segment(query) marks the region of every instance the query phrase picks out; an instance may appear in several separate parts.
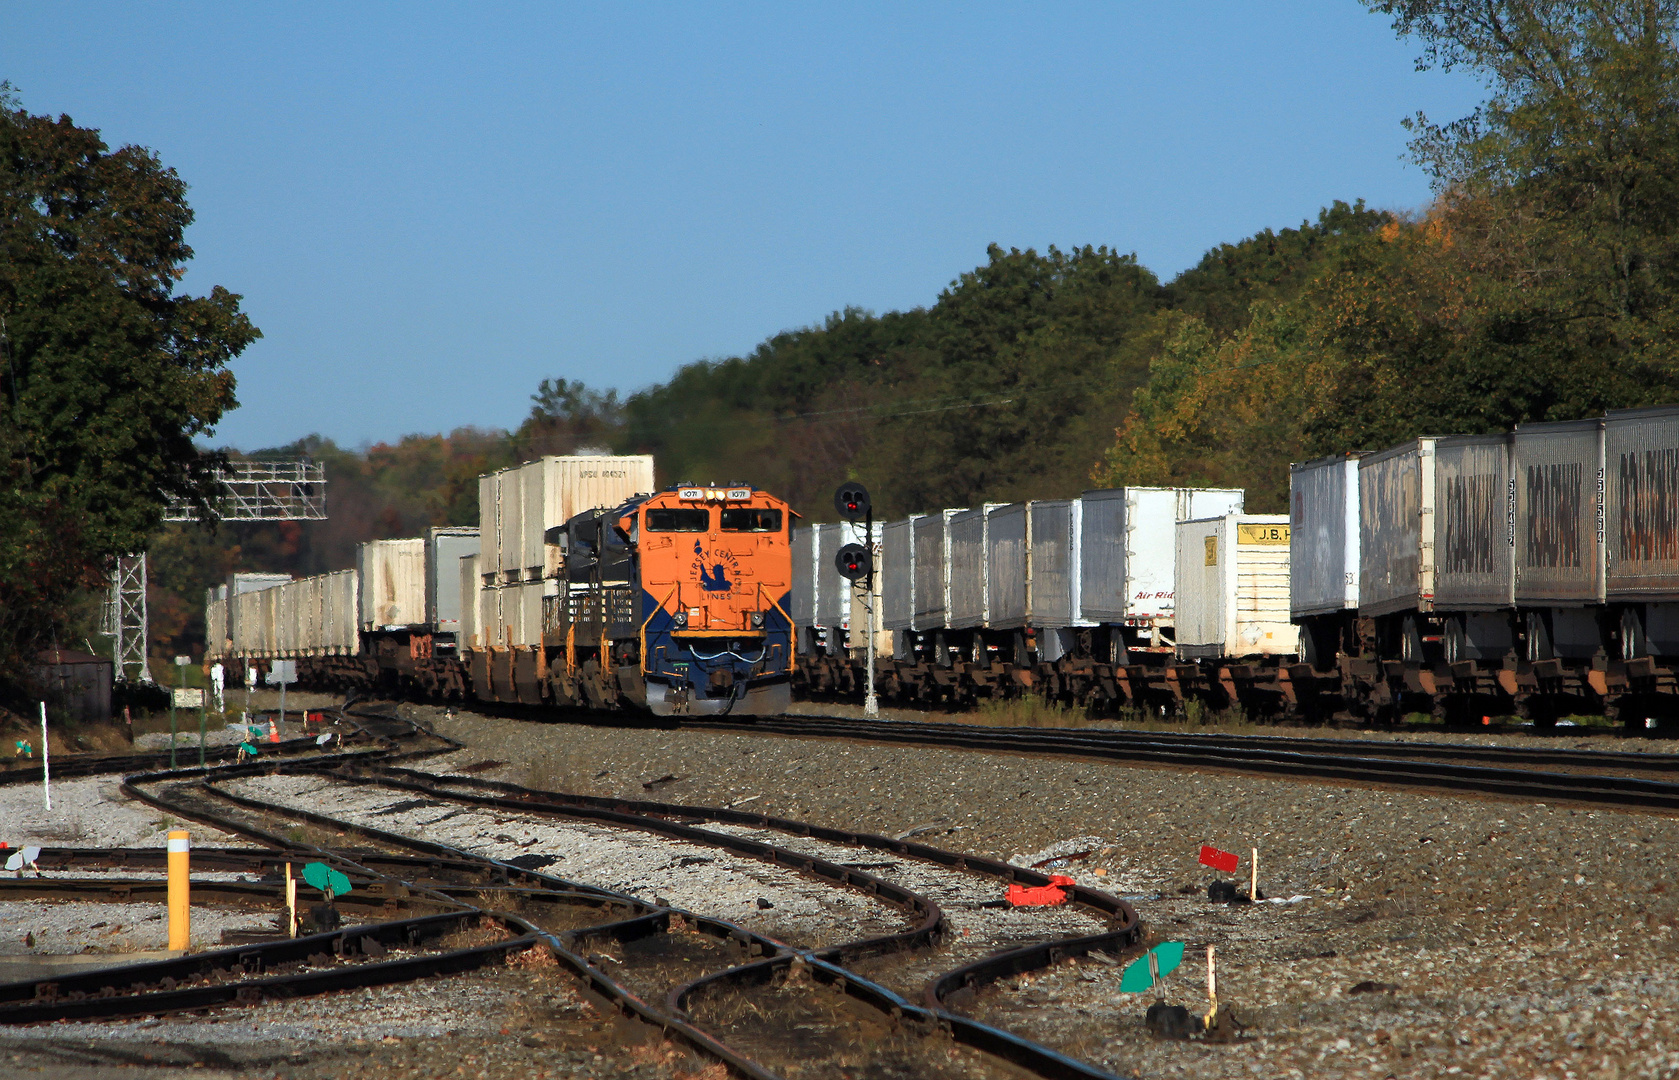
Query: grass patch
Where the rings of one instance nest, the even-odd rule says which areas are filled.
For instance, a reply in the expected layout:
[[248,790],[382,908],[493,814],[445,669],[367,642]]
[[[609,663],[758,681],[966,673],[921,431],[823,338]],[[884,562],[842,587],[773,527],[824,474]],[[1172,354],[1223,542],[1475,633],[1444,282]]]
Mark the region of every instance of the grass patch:
[[1084,705],[1067,706],[1048,702],[1038,695],[1032,694],[1021,697],[980,702],[974,710],[960,717],[962,721],[985,726],[1047,728],[1087,727],[1091,722]]

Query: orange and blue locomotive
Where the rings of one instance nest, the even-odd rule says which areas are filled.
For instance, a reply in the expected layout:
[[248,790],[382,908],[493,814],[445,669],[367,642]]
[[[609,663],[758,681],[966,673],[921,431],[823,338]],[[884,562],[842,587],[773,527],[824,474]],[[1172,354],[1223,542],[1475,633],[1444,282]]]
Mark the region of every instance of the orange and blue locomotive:
[[762,715],[783,712],[790,701],[789,679],[794,661],[795,633],[789,613],[792,573],[789,532],[794,514],[785,501],[745,484],[682,484],[650,496],[639,496],[609,510],[591,510],[570,519],[547,538],[562,548],[560,593],[548,599],[543,638],[552,700],[596,707],[640,707],[659,715],[685,714]]

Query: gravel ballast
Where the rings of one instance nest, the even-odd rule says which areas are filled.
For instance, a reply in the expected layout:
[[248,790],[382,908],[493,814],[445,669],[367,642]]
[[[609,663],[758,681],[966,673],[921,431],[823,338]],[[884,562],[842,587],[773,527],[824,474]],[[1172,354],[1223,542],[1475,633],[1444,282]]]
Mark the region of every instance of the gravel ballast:
[[[959,1007],[1127,1077],[1370,1076],[1667,1076],[1679,1071],[1678,893],[1670,880],[1679,842],[1672,818],[1499,800],[1055,759],[718,732],[535,722],[404,707],[469,748],[427,765],[583,794],[742,808],[833,827],[900,835],[950,849],[1034,864],[1130,899],[1154,939],[1186,942],[1186,964],[1167,981],[1171,1001],[1205,1010],[1205,945],[1217,946],[1221,1008],[1246,1027],[1236,1043],[1164,1040],[1148,1035],[1141,1019],[1153,996],[1118,992],[1123,963],[1087,960],[997,985]],[[120,1036],[199,1077],[248,1065],[201,1056],[194,1068],[182,1048],[217,1045],[209,1032],[225,1025],[329,1021],[333,1034],[288,1038],[252,1035],[260,1075],[417,1077],[530,1075],[681,1076],[696,1068],[596,1037],[595,1050],[530,1047],[492,1016],[521,995],[576,1000],[567,978],[503,971],[218,1014],[139,1029],[138,1024],[54,1025],[51,1038],[78,1046]],[[96,836],[127,835],[162,844],[157,812],[125,802],[108,779],[90,781],[77,836],[46,841],[97,847]],[[554,819],[497,813],[489,822],[460,822],[462,837],[497,857],[543,849],[566,855],[547,870],[578,878],[573,836],[526,842]],[[1209,903],[1205,887],[1218,876],[1195,861],[1201,843],[1241,853],[1244,885],[1250,848],[1261,849],[1261,890],[1290,904],[1235,906]],[[984,921],[994,912],[969,901],[1000,885],[916,876],[953,918]],[[445,805],[369,817],[369,824],[443,840]],[[441,1029],[404,1028],[384,1012],[425,999],[453,1008]],[[129,1058],[105,1055],[52,1076],[164,1075]],[[621,853],[591,864],[600,884],[638,880]],[[24,829],[35,828],[21,788],[0,788]],[[12,1031],[0,1043],[0,1062],[31,1063]],[[535,1028],[559,1033],[571,1021],[544,1005]],[[928,868],[907,863],[880,874],[925,875]],[[781,834],[762,834],[784,846],[820,850]],[[846,861],[891,862],[877,853],[853,853]],[[621,836],[601,850],[625,851]]]
[[[1177,1002],[1205,1010],[1205,944],[1217,945],[1221,1003],[1249,1027],[1245,1041],[1223,1045],[1156,1040],[1142,1026],[1147,996],[1117,994],[1120,966],[1086,962],[1024,984],[1036,1007],[1022,1008],[1012,985],[983,995],[970,1008],[1120,1073],[1154,1076],[1433,1075],[1555,1076],[1592,1074],[1661,1075],[1679,1066],[1679,981],[1672,976],[1679,897],[1670,881],[1679,839],[1671,818],[1498,800],[1061,760],[723,733],[524,722],[423,708],[417,714],[504,768],[487,773],[559,791],[721,806],[754,796],[753,810],[820,824],[890,833],[931,826],[918,840],[1020,862],[1076,837],[1101,840],[1093,854],[1058,868],[1086,885],[1130,896],[1156,939],[1188,942],[1190,959],[1170,983]],[[1205,901],[1212,872],[1196,863],[1203,842],[1243,854],[1260,847],[1263,893],[1306,900],[1238,909]]]
[[720,848],[674,840],[641,831],[503,810],[492,811],[382,788],[311,777],[277,776],[243,779],[226,785],[234,793],[285,806],[304,807],[345,821],[424,838],[475,854],[504,860],[541,855],[554,860],[542,869],[565,879],[635,896],[650,904],[661,898],[673,906],[729,921],[798,947],[819,948],[898,932],[912,927],[909,915],[859,891],[830,885],[767,863],[735,855]]

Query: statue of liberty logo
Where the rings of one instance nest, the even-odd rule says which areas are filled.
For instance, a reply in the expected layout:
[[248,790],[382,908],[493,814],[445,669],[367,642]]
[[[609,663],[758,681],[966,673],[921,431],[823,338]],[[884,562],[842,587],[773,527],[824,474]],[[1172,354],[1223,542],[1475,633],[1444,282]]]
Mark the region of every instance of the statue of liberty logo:
[[733,585],[728,577],[727,568],[722,562],[713,562],[708,568],[704,550],[700,542],[695,540],[695,568],[698,572],[699,582],[704,591],[712,593],[725,593],[731,591]]

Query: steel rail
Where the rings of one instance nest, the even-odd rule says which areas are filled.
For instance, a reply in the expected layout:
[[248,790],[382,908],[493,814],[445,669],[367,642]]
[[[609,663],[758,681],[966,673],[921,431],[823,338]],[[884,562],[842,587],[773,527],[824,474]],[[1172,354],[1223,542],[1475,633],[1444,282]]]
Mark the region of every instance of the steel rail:
[[963,725],[936,725],[908,722],[773,718],[744,725],[709,724],[699,718],[682,721],[685,727],[767,733],[797,737],[840,738],[858,741],[987,752],[1068,757],[1286,776],[1303,779],[1338,780],[1392,786],[1426,787],[1450,791],[1671,812],[1679,810],[1679,783],[1619,775],[1564,773],[1364,756],[1364,742],[1356,743],[1358,753],[1313,753],[1281,749],[1210,745],[1177,737],[1128,732],[1125,739],[1072,736],[1035,729],[994,729]]
[[[829,957],[870,954],[885,948],[893,939],[931,930],[930,942],[942,924],[942,913],[927,900],[922,925],[911,931],[822,950],[823,956],[812,952],[800,953],[773,939],[761,939],[736,925],[670,909],[655,909],[620,921],[552,934],[536,931],[551,952],[584,982],[586,990],[630,1015],[654,1024],[688,1042],[691,1046],[728,1063],[737,1073],[759,1080],[772,1080],[773,1074],[671,1011],[655,1009],[572,949],[603,937],[620,939],[668,928],[670,916],[680,913],[698,928],[743,944],[748,956],[765,957],[756,963],[727,968],[694,982],[721,979],[762,967],[781,969],[799,960],[807,963],[816,978],[895,1017],[934,1022],[953,1032],[963,1043],[1021,1065],[1045,1077],[1105,1078],[1109,1075],[1035,1043],[943,1009],[913,1005],[892,992],[842,968]],[[271,858],[270,866],[289,859],[285,852],[303,852],[333,860],[353,872],[362,860],[386,859],[388,870],[459,869],[475,865],[490,867],[489,875],[499,890],[517,889],[516,879],[573,887],[579,896],[606,900],[612,893],[485,859],[459,850],[329,818],[314,812],[250,801],[247,809],[292,818],[300,817],[336,831],[419,850],[423,844],[428,857],[420,859],[358,852],[348,857],[332,849],[294,843],[245,822],[234,822],[203,807],[184,805],[178,799],[143,791],[142,786],[153,782],[194,786],[206,794],[238,803],[240,798],[218,788],[210,781],[280,771],[330,774],[330,767],[352,762],[346,755],[324,755],[309,763],[312,767],[294,770],[287,766],[304,762],[269,759],[242,766],[179,770],[125,777],[123,787],[131,795],[189,818],[261,840],[282,850]],[[846,884],[891,899],[896,892],[906,898],[915,894],[858,871],[784,849],[701,830],[676,822],[661,822],[656,831],[686,839],[715,844],[717,840],[738,853],[751,855],[753,846],[782,851],[786,856],[770,861],[824,879],[829,884]],[[356,759],[407,757],[439,751],[425,750],[396,753],[400,735],[425,735],[456,748],[462,745],[399,716],[369,714],[360,711],[358,720],[378,722],[365,725],[366,736],[385,745],[385,753],[362,751]],[[436,897],[462,898],[463,890],[445,885],[419,886],[406,879],[396,884]],[[939,851],[919,844],[905,844],[882,837],[869,837],[876,843],[890,845],[901,854]],[[571,815],[610,823],[614,812],[603,808],[578,806]],[[330,977],[324,982],[283,982],[293,992],[316,992],[332,988]],[[996,863],[1002,872],[1024,881],[1040,883],[1048,879],[1032,872]],[[971,858],[942,852],[936,860],[952,866]],[[248,853],[233,849],[227,861],[249,865]],[[819,831],[793,821],[790,831],[813,835]],[[372,729],[387,724],[403,730],[379,732]],[[1052,946],[1077,946],[1077,941],[1051,942]],[[511,805],[502,809],[532,809],[527,805]],[[1133,924],[1126,940],[1134,939],[1137,929]],[[364,871],[374,877],[386,876],[377,870]],[[894,948],[905,947],[905,940],[891,943]],[[1008,956],[1033,951],[1029,949],[1002,954]],[[515,916],[496,916],[517,924]],[[249,947],[227,951],[250,953]],[[245,1001],[253,994],[248,982]],[[312,973],[311,978],[336,974]],[[380,965],[357,965],[364,970]],[[236,990],[231,1002],[241,1001]],[[153,994],[147,1000],[165,1001]],[[157,1004],[144,1011],[159,1011]],[[685,814],[695,808],[679,808]],[[671,994],[673,1001],[683,988]],[[637,905],[633,898],[621,898]]]
[[[164,1012],[257,1002],[268,996],[297,996],[465,971],[493,962],[525,944],[541,943],[583,983],[585,994],[722,1062],[746,1080],[780,1080],[775,1074],[696,1027],[651,1005],[566,946],[566,941],[509,915],[494,914],[462,903],[459,889],[434,890],[420,886],[417,891],[461,904],[462,910],[440,918],[475,919],[494,917],[529,932],[510,941],[418,958],[364,965],[351,972],[332,970],[179,990],[163,979],[177,980],[174,971],[197,971],[192,965],[230,954],[259,965],[265,952],[283,956],[303,939],[229,949],[176,960],[100,969],[81,980],[99,982],[94,996],[80,988],[78,975],[13,984],[30,990],[29,1011],[5,1022],[33,1023],[47,1020]],[[758,955],[779,945],[732,924],[671,909],[649,909],[635,899],[436,846],[423,860],[374,855],[371,860],[395,869],[421,867],[432,873],[469,865],[510,885],[513,880],[535,880],[556,895],[626,903],[646,919],[668,921],[673,914],[683,914],[697,929],[736,940]],[[400,892],[417,886],[372,871],[332,850],[294,843],[248,824],[142,790],[148,781],[203,784],[211,768],[125,775],[122,786],[129,796],[234,834],[256,838],[278,850],[270,856],[270,866],[306,853],[338,864],[347,870],[384,878]],[[145,979],[157,975],[159,989],[140,994],[116,995],[113,978]],[[95,861],[149,863],[153,854],[96,849]],[[146,766],[161,763],[156,755],[133,755],[124,760],[102,759],[89,772],[108,772],[115,763]],[[273,759],[243,767],[223,765],[213,771],[219,776],[270,771]],[[246,863],[252,853],[233,848],[211,856],[212,861]],[[367,938],[366,926],[320,936],[340,942],[352,930]],[[418,734],[424,729],[399,717],[383,717]],[[51,849],[56,863],[71,861],[64,849]],[[76,995],[82,1000],[58,1002],[59,997]],[[394,749],[394,739],[380,739]]]
[[[483,778],[435,774],[389,766],[368,766],[358,770],[372,775],[420,781],[434,792],[439,788],[460,787],[499,792],[511,808],[579,807],[642,816],[706,821],[765,829],[842,845],[876,850],[950,869],[995,878],[1005,882],[1040,886],[1050,884],[1049,875],[984,856],[949,851],[910,840],[818,825],[752,811],[543,791]],[[1075,884],[1071,900],[1119,921],[1121,930],[1140,930],[1140,920],[1130,904],[1102,891]]]
[[[0,1023],[22,1024],[101,1017],[144,1015],[258,1002],[264,999],[304,996],[329,990],[352,989],[474,969],[540,942],[535,929],[514,918],[468,908],[458,911],[369,924],[273,942],[224,948],[197,954],[0,985]],[[248,979],[231,978],[233,973],[257,973],[277,965],[315,963],[324,957],[369,954],[368,940],[385,947],[413,947],[425,940],[478,924],[482,918],[495,918],[522,932],[505,941],[413,957],[333,969]],[[181,988],[181,982],[208,980]]]
[[[392,789],[517,812],[540,811],[576,819],[642,829],[690,842],[723,848],[812,875],[830,884],[865,882],[865,891],[878,896],[893,891],[916,895],[866,873],[772,845],[695,828],[676,819],[698,819],[746,825],[879,850],[1013,882],[1048,885],[1049,876],[981,856],[971,856],[873,834],[833,829],[744,811],[543,792],[499,781],[441,775],[404,768],[357,762],[356,768],[326,769],[323,763],[276,763],[266,771],[295,775],[323,775],[373,782]],[[935,943],[930,918],[915,930],[816,950],[795,950],[783,944],[763,961],[713,972],[672,990],[665,1003],[669,1013],[686,1015],[685,1003],[702,990],[728,983],[750,983],[787,969],[796,959],[845,973],[835,981],[847,993],[892,1016],[914,1015],[941,1024],[965,1044],[1051,1077],[1099,1078],[1111,1075],[1021,1037],[956,1013],[933,993],[938,981],[928,985],[926,1006],[913,1005],[891,991],[838,966],[847,960]],[[956,970],[960,985],[972,988],[1094,951],[1125,952],[1141,938],[1141,922],[1124,900],[1077,885],[1072,900],[1119,920],[1119,927],[1101,934],[1052,941],[998,953]],[[217,788],[218,796],[238,801],[246,798]],[[471,796],[451,786],[496,793]],[[294,813],[291,807],[276,807],[277,813]]]
[[[1600,768],[1618,767],[1651,772],[1679,772],[1679,754],[1505,746],[1424,741],[1403,741],[1275,735],[1235,735],[1181,731],[1130,731],[1113,728],[994,728],[950,722],[886,721],[903,724],[921,724],[937,730],[979,730],[1051,741],[1064,741],[1074,745],[1166,741],[1185,745],[1238,749],[1290,749],[1303,752],[1346,753],[1352,748],[1364,756]],[[852,718],[822,717],[844,723],[873,723]]]
[[[936,943],[944,929],[944,916],[937,904],[928,898],[866,872],[778,846],[702,829],[668,819],[579,803],[536,803],[509,795],[472,794],[451,791],[433,774],[393,769],[402,776],[377,771],[359,776],[338,772],[339,779],[363,781],[396,790],[408,791],[495,809],[529,812],[533,810],[578,820],[649,832],[702,846],[725,850],[737,855],[774,865],[831,885],[864,893],[917,917],[920,921],[910,929],[833,947],[836,955],[854,959]],[[298,771],[281,768],[281,772],[294,773]]]
[[[428,879],[414,875],[432,874],[428,882],[445,888],[469,877],[481,880],[493,877],[493,868],[481,860],[448,858],[441,856],[406,856],[357,851],[355,861],[371,870],[381,868],[381,875],[426,884]],[[166,872],[168,852],[163,848],[112,849],[43,847],[36,863],[43,870],[67,870],[79,867]],[[299,863],[300,855],[264,848],[227,848],[193,847],[190,858],[194,871],[279,874],[285,865]],[[361,875],[352,869],[349,875],[354,883],[360,878],[377,887],[378,875]]]
[[[528,944],[540,942],[583,983],[585,994],[607,1007],[655,1028],[724,1063],[747,1080],[780,1080],[779,1076],[694,1025],[647,1002],[571,948],[566,937],[532,927],[513,916],[465,906],[461,917],[493,917],[529,927]],[[426,846],[433,857],[409,860],[405,864],[434,870],[447,862],[485,866],[495,880],[490,887],[500,892],[517,880],[531,881],[579,897],[626,904],[640,915],[629,920],[619,919],[595,929],[605,931],[636,918],[654,920],[666,928],[672,915],[681,914],[699,931],[734,941],[752,956],[779,953],[786,947],[734,924],[669,908],[650,908],[634,898],[490,860],[442,846],[385,833],[392,841]],[[297,996],[376,984],[369,981],[334,981],[341,972],[324,972],[258,984],[246,982],[245,997],[208,988],[195,997],[170,997],[171,990],[126,1000],[101,1012],[114,999],[107,995],[74,1003],[75,1016],[134,1015],[259,1001],[269,993]],[[193,779],[173,771],[125,777],[124,789],[154,805],[234,833],[261,838],[283,849],[304,850],[354,869],[356,862],[330,850],[293,844],[251,825],[141,790],[146,781],[180,781]],[[374,970],[382,981],[405,981],[480,967],[521,946],[514,941],[428,958],[373,965],[360,966],[357,970]],[[218,777],[275,770],[277,762],[214,769]],[[115,975],[130,975],[143,964],[102,970],[107,983]],[[266,812],[297,816],[291,807],[267,807]],[[45,1013],[32,1012],[17,1023],[49,1019]],[[311,818],[349,830],[349,826],[311,813]],[[454,891],[446,887],[420,891],[446,897]],[[212,770],[194,770],[201,785]],[[240,955],[250,953],[253,947],[224,950]],[[40,980],[27,984],[38,997]],[[393,884],[414,889],[414,882],[402,881]]]
[[[1075,884],[1070,900],[1118,921],[1117,927],[1100,934],[1053,940],[993,954],[935,978],[925,990],[926,1006],[914,1006],[893,992],[838,966],[854,955],[846,945],[799,951],[798,957],[816,970],[833,971],[840,988],[895,1016],[910,1011],[944,1023],[961,1041],[1019,1064],[1039,1059],[1045,1075],[1085,1078],[1108,1074],[1017,1036],[955,1013],[947,999],[962,990],[975,991],[992,982],[1097,951],[1121,954],[1141,941],[1141,921],[1129,903],[1102,892]],[[696,819],[766,829],[843,845],[881,851],[1011,883],[1048,885],[1050,876],[987,857],[952,852],[916,842],[815,825],[756,812],[651,801],[606,798],[540,791],[501,781],[472,777],[443,776],[390,766],[364,766],[356,771],[401,782],[400,787],[444,797],[460,797],[447,788],[460,787],[497,792],[491,805],[511,809],[567,813],[575,808],[656,818]],[[768,979],[793,964],[793,956],[783,956],[701,977],[671,991],[666,1003],[673,1012],[686,1012],[689,1000],[720,983]]]
[[[55,753],[51,762],[51,772],[54,780],[144,769],[167,768],[171,752],[165,750],[139,752],[131,754],[63,755]],[[263,756],[278,755],[291,757],[322,754],[322,750],[314,737],[287,739],[278,744],[264,743],[262,747]],[[43,776],[40,762],[17,764],[0,765],[0,784],[40,782]],[[206,748],[206,762],[235,761],[240,747],[223,745]],[[183,751],[197,748],[182,746]]]

